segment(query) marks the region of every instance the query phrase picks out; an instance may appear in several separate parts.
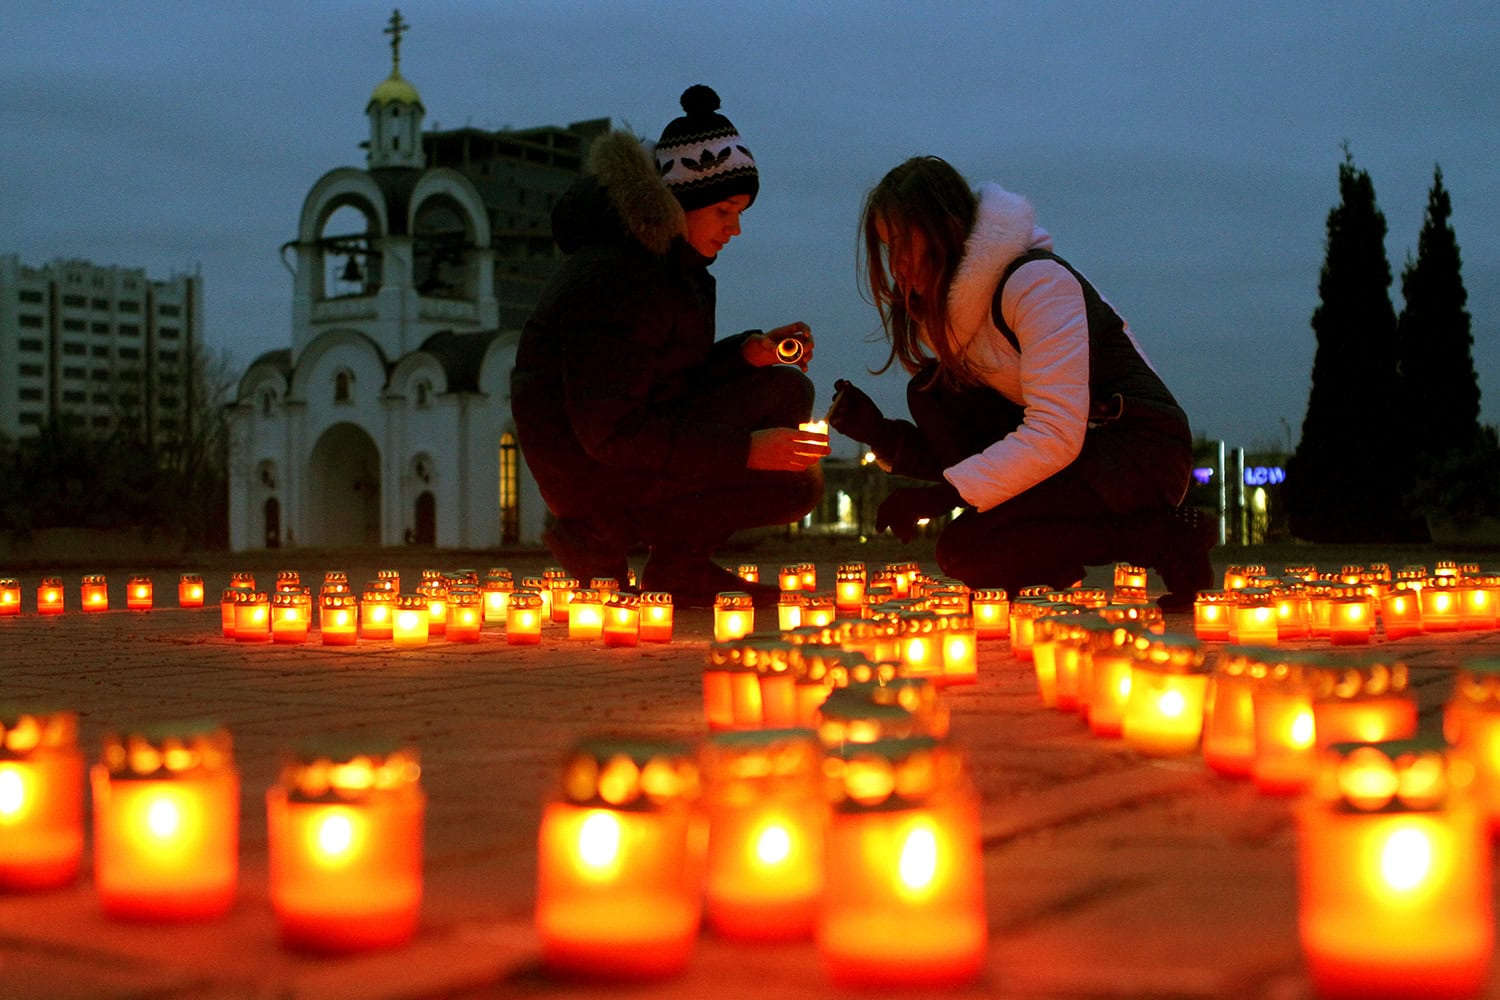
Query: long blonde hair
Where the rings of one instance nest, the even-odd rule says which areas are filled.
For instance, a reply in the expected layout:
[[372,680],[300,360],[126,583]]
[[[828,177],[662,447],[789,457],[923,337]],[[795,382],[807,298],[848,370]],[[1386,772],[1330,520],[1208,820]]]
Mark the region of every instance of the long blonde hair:
[[[866,289],[881,318],[891,353],[879,373],[898,363],[911,375],[936,359],[938,377],[960,379],[961,367],[953,352],[948,332],[947,293],[960,262],[977,213],[977,198],[965,179],[947,162],[936,156],[913,157],[893,169],[866,195],[861,214],[861,256]],[[890,250],[880,239],[877,223],[881,223],[893,243],[918,230],[926,240],[927,260],[923,272],[926,288],[900,288],[890,268]]]

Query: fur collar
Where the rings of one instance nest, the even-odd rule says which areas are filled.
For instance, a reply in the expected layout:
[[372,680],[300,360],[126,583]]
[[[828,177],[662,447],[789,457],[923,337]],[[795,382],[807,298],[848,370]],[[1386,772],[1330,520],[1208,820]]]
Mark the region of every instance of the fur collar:
[[634,238],[653,254],[665,255],[674,238],[687,232],[684,211],[659,174],[652,151],[638,138],[628,132],[615,130],[594,141],[589,154],[589,169],[606,189],[612,204]]
[[964,253],[949,289],[948,302],[950,334],[956,348],[963,349],[990,319],[993,297],[1004,269],[1027,250],[1040,246],[1050,248],[1050,237],[1035,225],[1035,210],[1026,199],[994,183],[984,183],[977,190],[979,199],[974,226],[966,241]]

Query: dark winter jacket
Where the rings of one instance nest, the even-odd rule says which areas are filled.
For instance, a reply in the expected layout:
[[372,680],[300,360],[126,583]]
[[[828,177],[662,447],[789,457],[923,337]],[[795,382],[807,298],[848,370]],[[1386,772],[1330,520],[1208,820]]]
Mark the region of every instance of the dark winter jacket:
[[560,199],[552,215],[553,236],[567,257],[558,274],[548,283],[522,333],[512,377],[512,408],[521,448],[543,493],[554,509],[578,506],[569,500],[599,487],[600,479],[619,481],[612,473],[645,477],[684,470],[705,473],[745,469],[749,446],[747,431],[685,418],[678,410],[683,393],[733,366],[746,366],[740,352],[745,334],[715,342],[715,283],[707,268],[711,262],[686,243],[683,210],[658,175],[652,157],[635,136],[616,131],[599,139],[590,154],[591,170]]

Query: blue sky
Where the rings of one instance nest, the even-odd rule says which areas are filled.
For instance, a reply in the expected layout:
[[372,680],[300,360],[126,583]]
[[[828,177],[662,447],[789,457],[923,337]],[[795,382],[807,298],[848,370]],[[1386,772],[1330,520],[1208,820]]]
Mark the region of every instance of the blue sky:
[[[421,92],[429,126],[521,127],[607,117],[653,138],[678,111],[677,95],[692,82],[712,85],[759,160],[763,192],[718,264],[721,332],[805,319],[818,339],[812,374],[825,404],[835,378],[852,377],[895,413],[903,410],[901,376],[865,374],[885,359],[873,311],[859,296],[854,265],[859,199],[892,166],[914,153],[943,155],[974,181],[994,180],[1031,198],[1057,246],[1119,308],[1202,434],[1247,446],[1295,441],[1304,414],[1314,343],[1310,325],[1344,141],[1371,178],[1388,223],[1393,303],[1400,310],[1400,270],[1415,248],[1435,164],[1442,167],[1463,259],[1486,422],[1500,423],[1500,78],[1491,49],[1500,32],[1500,7],[1491,3],[1295,2],[1112,3],[674,2],[415,2],[399,4],[407,22],[401,71]],[[153,278],[200,268],[205,280],[207,343],[242,366],[262,351],[289,345],[291,278],[278,260],[310,185],[331,167],[363,164],[364,103],[390,69],[386,2],[10,2],[0,43],[0,248],[36,265],[62,256],[145,268]]]

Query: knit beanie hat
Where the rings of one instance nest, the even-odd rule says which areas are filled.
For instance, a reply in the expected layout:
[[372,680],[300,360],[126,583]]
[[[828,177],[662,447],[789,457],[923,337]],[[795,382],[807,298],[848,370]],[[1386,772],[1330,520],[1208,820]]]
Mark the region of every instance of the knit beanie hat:
[[688,88],[679,99],[685,115],[673,120],[665,127],[655,148],[656,163],[662,178],[685,210],[701,208],[740,194],[749,195],[752,203],[758,191],[758,172],[752,155],[732,123],[717,112],[721,104],[719,96],[709,87],[699,84]]

